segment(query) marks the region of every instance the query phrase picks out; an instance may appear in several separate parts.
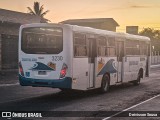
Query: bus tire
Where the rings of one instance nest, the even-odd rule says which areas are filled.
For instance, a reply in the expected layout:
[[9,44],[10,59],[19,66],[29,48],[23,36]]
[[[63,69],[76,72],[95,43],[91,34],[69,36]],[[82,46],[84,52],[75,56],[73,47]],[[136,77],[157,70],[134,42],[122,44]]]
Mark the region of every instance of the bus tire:
[[107,74],[105,74],[102,79],[101,88],[101,92],[104,93],[108,92],[110,84],[110,82],[109,75]]
[[63,88],[58,88],[62,91],[60,92],[67,93],[74,91],[71,89]]

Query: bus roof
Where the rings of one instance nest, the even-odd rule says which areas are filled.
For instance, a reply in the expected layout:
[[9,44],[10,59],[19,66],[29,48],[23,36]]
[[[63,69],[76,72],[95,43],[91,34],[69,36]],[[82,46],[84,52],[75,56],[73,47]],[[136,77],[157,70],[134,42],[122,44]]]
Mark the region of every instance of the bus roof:
[[126,39],[137,40],[146,41],[150,41],[150,38],[145,36],[136,35],[130,34],[126,34],[125,37],[126,35]]
[[123,38],[126,38],[128,40],[135,40],[146,41],[150,41],[150,38],[145,36],[135,35],[126,33],[116,32],[106,30],[102,30],[89,27],[85,27],[74,25],[70,25],[68,26],[72,26],[74,31],[79,31],[91,33],[100,34],[111,36],[115,36]]
[[47,26],[45,25],[50,26],[54,26],[59,27],[57,26],[62,27],[70,27],[73,31],[77,31],[90,33],[99,34],[110,36],[125,38],[128,40],[137,40],[149,42],[150,40],[150,38],[148,37],[137,35],[130,34],[126,33],[115,32],[106,30],[97,29],[89,27],[80,26],[76,25],[64,24],[48,23],[34,23],[30,24],[27,24],[21,25],[21,28],[30,27]]

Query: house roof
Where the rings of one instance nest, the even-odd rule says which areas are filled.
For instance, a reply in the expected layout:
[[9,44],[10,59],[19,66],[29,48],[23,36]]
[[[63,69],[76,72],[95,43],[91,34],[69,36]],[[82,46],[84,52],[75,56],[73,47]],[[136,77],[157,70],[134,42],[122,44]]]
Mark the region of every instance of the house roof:
[[40,17],[26,13],[25,13],[14,11],[2,9],[0,9],[0,21],[4,22],[15,23],[23,24],[34,23],[40,23],[40,19],[41,21]]
[[112,24],[116,26],[120,26],[119,25],[113,18],[91,18],[89,19],[71,19],[60,22],[61,23],[70,24],[83,23],[98,23],[107,22]]

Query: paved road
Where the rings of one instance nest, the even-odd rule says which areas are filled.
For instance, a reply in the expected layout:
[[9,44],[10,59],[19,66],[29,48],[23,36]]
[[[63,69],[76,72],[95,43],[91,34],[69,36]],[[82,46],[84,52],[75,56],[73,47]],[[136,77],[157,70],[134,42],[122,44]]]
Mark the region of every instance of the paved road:
[[[66,118],[58,117],[53,119],[68,119],[66,120],[75,119],[79,120],[88,119],[102,119],[102,113],[97,111],[120,111],[121,111],[129,107],[141,102],[154,96],[158,94],[160,94],[160,68],[152,68],[150,77],[145,80],[143,80],[139,86],[135,86],[130,83],[125,84],[121,85],[112,86],[108,94],[99,94],[96,90],[85,92],[80,92],[64,93],[59,90],[60,89],[44,88],[24,87],[17,85],[0,87],[0,111],[95,111],[97,112],[91,113],[87,113],[91,116],[93,116],[93,118],[85,117],[86,118],[78,117]],[[150,119],[148,118],[135,118],[138,119]],[[123,118],[111,118],[118,120]],[[132,118],[124,118],[127,119],[134,119]],[[47,118],[49,120],[54,118]],[[158,108],[160,112],[160,107],[158,107]],[[43,119],[45,118],[40,118]]]
[[[141,102],[126,109],[117,113],[113,114],[112,116],[103,118],[103,120],[138,120],[136,119],[141,120],[159,120],[160,118],[160,94],[158,95],[157,95],[151,98]],[[132,116],[133,117],[121,117],[123,116],[124,115],[128,116]],[[117,115],[122,116],[120,117],[116,117],[114,116],[119,116]]]

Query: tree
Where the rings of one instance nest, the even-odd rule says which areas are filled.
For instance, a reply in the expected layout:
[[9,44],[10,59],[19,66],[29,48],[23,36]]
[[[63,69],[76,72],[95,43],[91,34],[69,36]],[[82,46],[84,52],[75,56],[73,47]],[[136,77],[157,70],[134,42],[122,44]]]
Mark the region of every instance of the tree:
[[[44,18],[44,16],[49,12],[49,10],[44,11],[44,7],[43,7],[44,5],[42,5],[40,6],[40,3],[39,2],[34,2],[34,5],[33,5],[33,10],[30,7],[27,7],[29,11],[29,14],[36,15],[39,16],[41,18],[41,22],[47,22],[51,20],[48,20],[48,19]],[[43,11],[44,11],[44,12]]]
[[150,38],[151,40],[151,45],[154,46],[154,50],[156,51],[160,51],[160,46],[159,48],[160,44],[160,30],[156,30],[151,28],[144,28],[139,34],[143,36],[146,36]]
[[160,30],[155,30],[151,28],[145,28],[138,34],[149,37],[153,40],[160,40]]

